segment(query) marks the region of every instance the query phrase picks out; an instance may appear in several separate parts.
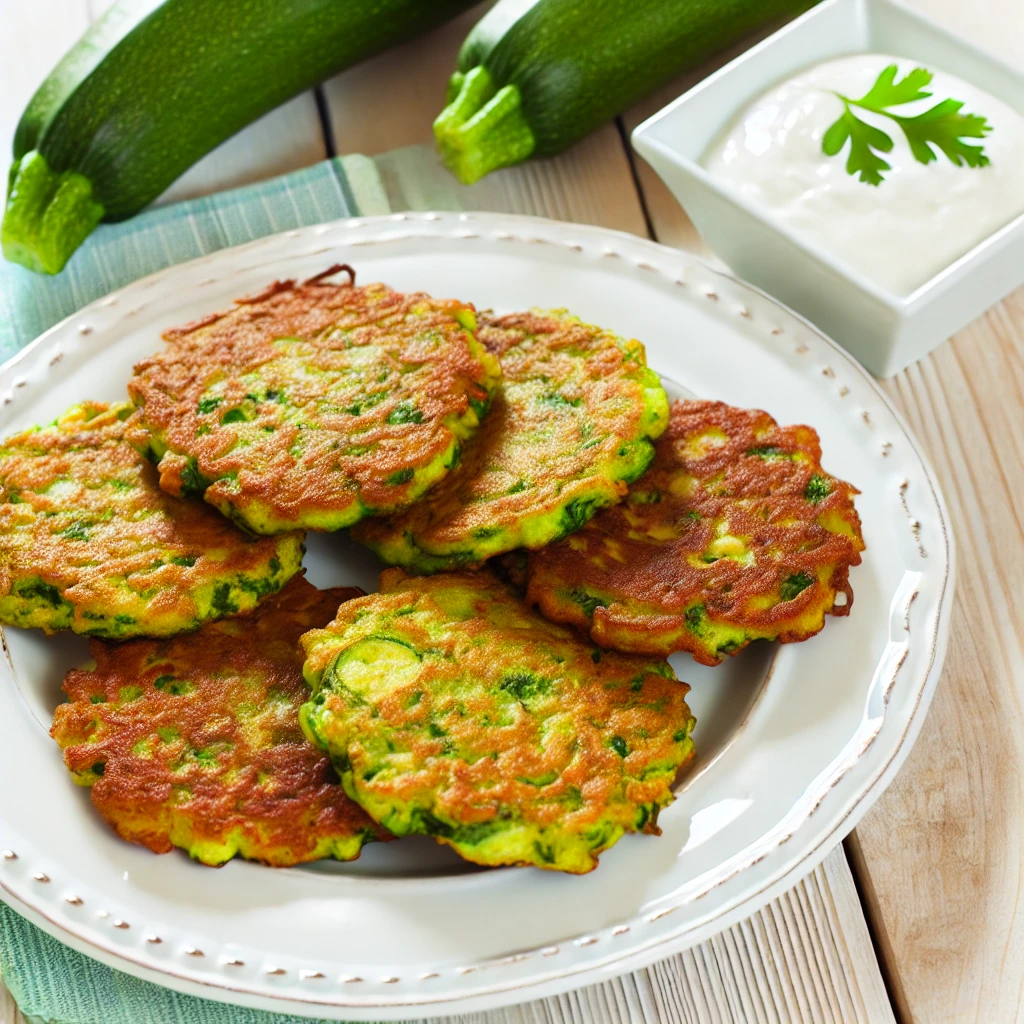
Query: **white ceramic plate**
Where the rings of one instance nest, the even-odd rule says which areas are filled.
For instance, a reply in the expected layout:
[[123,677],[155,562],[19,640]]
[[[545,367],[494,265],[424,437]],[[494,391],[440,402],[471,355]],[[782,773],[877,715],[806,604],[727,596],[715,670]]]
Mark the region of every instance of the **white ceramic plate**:
[[[424,838],[367,848],[358,863],[275,870],[237,861],[215,872],[178,853],[160,857],[117,840],[70,781],[47,731],[64,670],[87,657],[83,640],[7,629],[0,685],[0,885],[12,905],[61,940],[122,970],[192,993],[258,1007],[342,1019],[394,1019],[494,1007],[590,983],[667,956],[748,915],[816,864],[855,823],[898,769],[919,729],[942,663],[952,594],[953,554],[942,498],[915,442],[865,371],[812,327],[750,287],[676,251],[621,234],[576,225],[488,214],[403,214],[323,225],[273,236],[163,271],[93,304],[47,333],[0,370],[2,433],[51,419],[76,400],[121,398],[134,361],[160,347],[161,330],[218,309],[278,277],[306,277],[337,261],[352,263],[362,279],[471,300],[480,308],[568,307],[584,318],[640,338],[669,389],[766,409],[782,423],[807,422],[820,431],[828,471],[857,483],[867,549],[863,565],[851,572],[856,607],[805,645],[755,646],[716,669],[673,658],[679,676],[691,683],[699,757],[661,819],[663,837],[626,836],[587,877],[571,877],[529,869],[478,870]],[[317,585],[352,583],[375,589],[376,560],[339,536],[319,536],[309,545],[308,574]]]

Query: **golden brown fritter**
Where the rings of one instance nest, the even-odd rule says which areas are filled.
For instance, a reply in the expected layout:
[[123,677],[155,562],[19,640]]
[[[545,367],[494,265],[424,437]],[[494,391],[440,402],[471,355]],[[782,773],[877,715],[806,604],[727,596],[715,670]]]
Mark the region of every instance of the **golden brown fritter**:
[[202,494],[208,502],[260,534],[299,528],[338,530],[373,512],[395,510],[415,500],[457,462],[463,443],[478,427],[500,375],[499,366],[474,338],[475,316],[470,305],[420,294],[401,295],[380,284],[358,287],[314,280],[301,284],[280,281],[253,299],[238,300],[235,309],[165,333],[168,349],[138,364],[128,390],[141,409],[160,462],[161,485],[172,494]]
[[657,832],[658,811],[672,800],[671,786],[680,766],[693,757],[692,718],[684,698],[689,688],[677,680],[667,662],[597,650],[574,631],[545,621],[487,571],[410,578],[396,568],[381,575],[381,592],[342,605],[334,623],[304,636],[305,673],[315,695],[299,714],[306,733],[330,753],[350,795],[392,832],[430,834],[469,860],[486,865],[525,864],[580,874],[595,868],[599,854],[629,831]]
[[159,488],[155,468],[129,443],[134,409],[130,404],[85,403],[75,407],[50,426],[32,429],[6,439],[0,446],[0,623],[24,627],[40,627],[49,632],[68,628],[83,634],[119,639],[137,636],[166,636],[194,629],[206,621],[252,608],[263,597],[278,590],[301,567],[304,535],[295,532],[274,538],[255,538],[240,531],[207,506],[170,497]]
[[656,655],[685,650],[701,663],[713,665],[759,638],[793,642],[805,640],[822,629],[825,614],[847,615],[854,598],[847,577],[864,547],[853,499],[857,488],[824,473],[818,435],[808,426],[779,427],[768,414],[709,401],[680,401],[673,405],[668,429],[658,443],[655,463],[620,505],[599,514],[583,531],[530,557],[527,597],[550,619],[583,627],[602,646]]
[[389,838],[345,794],[327,758],[304,738],[296,714],[309,695],[301,674],[300,634],[330,621],[341,603],[361,593],[351,587],[319,591],[299,576],[249,615],[208,625],[193,635],[163,642],[140,640],[119,644],[92,641],[96,669],[70,671],[63,686],[71,702],[57,707],[51,733],[63,750],[65,762],[79,784],[90,786],[94,805],[121,837],[162,854],[180,846],[201,862],[218,866],[236,855],[282,867],[322,858],[354,859],[365,842]]
[[637,478],[653,459],[653,439],[665,429],[669,404],[657,375],[646,366],[643,346],[586,323],[562,311],[510,314],[484,321],[477,336],[501,362],[503,378],[491,411],[479,433],[463,452],[462,463],[421,502],[389,517],[365,520],[352,531],[353,538],[371,547],[385,562],[425,573],[471,565],[518,547],[537,548],[579,529],[598,509],[620,501],[628,483]]

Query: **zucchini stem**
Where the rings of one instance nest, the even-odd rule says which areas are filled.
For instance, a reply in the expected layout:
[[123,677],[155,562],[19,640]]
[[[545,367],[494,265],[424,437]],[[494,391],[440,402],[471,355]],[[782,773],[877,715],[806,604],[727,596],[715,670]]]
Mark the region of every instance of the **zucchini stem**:
[[55,274],[62,269],[72,254],[98,224],[104,213],[104,207],[94,199],[92,185],[86,177],[75,171],[53,172],[43,154],[33,150],[27,153],[11,167],[7,199],[0,232],[0,241],[5,258],[40,273]]
[[445,164],[462,183],[471,184],[497,168],[516,164],[528,158],[535,149],[535,137],[522,111],[519,88],[511,83],[497,90],[489,73],[483,66],[478,66],[465,73],[455,72],[449,83],[447,104],[434,122],[434,131],[441,157]]

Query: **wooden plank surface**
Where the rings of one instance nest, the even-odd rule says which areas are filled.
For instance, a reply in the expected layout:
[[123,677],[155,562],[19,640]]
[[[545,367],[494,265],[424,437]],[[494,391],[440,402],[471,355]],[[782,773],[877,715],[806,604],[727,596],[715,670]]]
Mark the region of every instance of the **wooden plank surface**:
[[[447,84],[461,40],[490,4],[482,3],[420,40],[413,41],[370,60],[327,83],[323,90],[337,152],[358,152],[373,156],[393,149],[413,145],[433,146],[432,121],[443,105]],[[461,208],[516,213],[532,213],[563,220],[597,224],[646,236],[647,231],[642,204],[633,183],[630,165],[617,125],[609,124],[555,160],[536,162],[500,171],[461,191]],[[437,166],[435,171],[449,184],[448,172]],[[423,194],[429,194],[430,181],[425,180]],[[427,180],[432,172],[424,170]]]
[[[873,954],[871,941],[841,846],[836,848],[814,872],[777,900],[752,917],[691,950],[660,962],[651,968],[560,996],[488,1013],[434,1019],[428,1024],[889,1024],[895,1021]],[[0,981],[0,1024],[29,1024],[5,989]],[[76,1022],[72,1024],[106,1024],[102,1021]]]
[[[899,776],[861,823],[847,844],[901,1021],[934,1024],[997,1024],[1024,1019],[1024,786],[1020,783],[1024,756],[1024,298],[1021,289],[931,355],[882,385],[929,453],[946,495],[960,554],[958,589],[946,668],[920,738]],[[912,5],[1019,67],[1024,61],[1024,5],[1018,0],[993,0],[967,5],[958,0],[908,0]],[[694,227],[651,169],[637,160],[647,210],[659,241],[695,248]],[[666,88],[623,118],[630,129],[700,76],[690,75]]]
[[297,97],[248,126],[195,164],[160,197],[158,204],[193,198],[217,191],[237,187],[311,165],[325,158],[327,152],[314,93],[310,92]]
[[11,159],[10,144],[15,127],[23,110],[39,84],[49,72],[56,60],[86,29],[90,21],[90,13],[85,2],[62,0],[34,0],[30,3],[22,3],[17,0],[0,0],[0,144],[0,183],[6,183]]
[[[59,58],[80,37],[90,22],[107,9],[110,0],[0,0],[0,182],[6,182],[11,157],[10,142],[15,126],[28,100]],[[247,127],[192,167],[162,196],[160,202],[175,201],[249,183],[315,163],[327,155],[314,93],[309,93],[296,98]]]
[[[1024,758],[1024,316],[1024,288],[959,333],[951,342],[884,385],[931,455],[948,502],[959,551],[959,583],[946,669],[924,729],[902,772],[858,828],[849,845],[902,1020],[908,1022],[984,1024],[1024,1020],[1024,787],[1020,781]],[[911,4],[1017,66],[1024,64],[1024,5],[1018,0],[996,0],[966,5],[957,0],[910,0]]]
[[[1024,787],[1021,778],[1024,761],[1024,306],[1024,288],[959,333],[952,341],[884,385],[931,456],[948,502],[959,551],[959,580],[946,670],[921,735],[902,772],[857,829],[850,846],[903,1021],[931,1024],[988,1024],[1024,1020]],[[967,5],[958,0],[910,0],[911,4],[1019,67],[1024,66],[1024,4],[1019,0],[991,0]]]
[[[883,1021],[893,1019],[854,886],[842,849],[836,849],[813,875],[755,917],[692,951],[620,981],[507,1012],[503,1020],[589,1021],[611,1024],[623,1021]],[[407,46],[348,73],[324,87],[337,151],[381,152],[396,146],[430,141],[430,121],[440,99],[455,50],[479,9],[433,34],[428,46]],[[465,207],[533,213],[600,224],[641,234],[647,233],[644,211],[617,126],[609,126],[558,160],[505,171],[467,191]],[[264,119],[214,152],[180,181],[165,198],[179,198],[274,174],[322,157],[324,141],[309,117],[314,98],[308,94]],[[12,1004],[0,1001],[0,1024],[16,1021]],[[0,126],[2,133],[21,107],[12,101]],[[87,13],[96,16],[103,0],[91,0]],[[70,11],[80,9],[74,0],[63,0]],[[46,60],[39,60],[38,74],[45,73]]]
[[[1022,1019],[1024,916],[1018,900],[1024,856],[1019,827],[1024,807],[1019,765],[1024,754],[1024,593],[1024,469],[1024,293],[1016,294],[930,357],[884,385],[931,454],[945,489],[961,552],[959,595],[946,671],[921,738],[900,776],[858,829],[850,845],[903,1021],[998,1022]],[[813,1021],[891,1019],[843,851],[834,851],[821,870],[765,911],[692,952],[622,981],[527,1009],[503,1020]],[[481,183],[466,206],[545,214],[646,233],[645,211],[660,241],[700,249],[691,225],[649,169],[638,163],[639,197],[616,129],[611,126],[558,160],[503,172]],[[476,13],[438,31],[428,46],[411,45],[353,70],[324,88],[338,151],[380,152],[397,145],[426,141],[457,43]],[[0,0],[0,138],[6,138],[34,83],[93,13],[84,0]],[[318,159],[324,145],[312,122],[314,97],[307,95],[235,139],[194,169],[175,194],[197,194],[233,181],[254,179]],[[1024,7],[1019,0],[910,0],[967,37],[1019,63],[1024,52]],[[623,118],[628,127],[680,91],[677,83]],[[0,998],[0,1024],[14,1020]]]

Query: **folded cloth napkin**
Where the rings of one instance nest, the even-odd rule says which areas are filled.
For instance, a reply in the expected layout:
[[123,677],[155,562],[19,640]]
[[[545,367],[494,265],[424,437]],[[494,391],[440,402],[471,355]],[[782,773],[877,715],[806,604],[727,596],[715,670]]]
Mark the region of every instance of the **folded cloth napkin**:
[[195,200],[157,208],[121,224],[100,226],[80,249],[60,275],[47,278],[10,263],[0,263],[0,363],[38,335],[92,301],[132,281],[170,265],[280,231],[339,218],[391,212],[381,177],[372,159],[358,155],[325,161],[312,167],[265,182]]
[[95,961],[50,937],[0,902],[0,974],[30,1024],[325,1024],[329,1022],[247,1009],[182,994],[136,978]]
[[[123,224],[101,226],[76,254],[64,272],[55,278],[44,278],[11,264],[0,264],[0,363],[42,332],[98,297],[163,267],[276,232],[333,219],[411,209],[454,209],[502,205],[500,197],[477,189],[465,190],[441,169],[429,147],[410,147],[373,159],[362,156],[341,157],[264,183],[150,211]],[[50,937],[0,903],[0,974],[25,1015],[35,1024],[310,1024],[310,1019],[255,1011],[179,994],[102,965]]]
[[47,278],[0,259],[0,364],[44,331],[92,301],[132,281],[170,265],[277,232],[346,217],[376,215],[405,210],[504,210],[519,205],[504,176],[495,174],[469,187],[460,185],[440,164],[431,146],[419,145],[396,149],[373,158],[360,155],[343,156],[268,181],[198,199],[157,208],[121,224],[100,226],[75,254],[62,274]]

